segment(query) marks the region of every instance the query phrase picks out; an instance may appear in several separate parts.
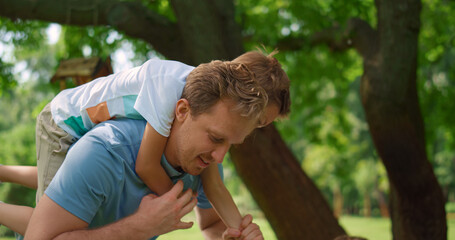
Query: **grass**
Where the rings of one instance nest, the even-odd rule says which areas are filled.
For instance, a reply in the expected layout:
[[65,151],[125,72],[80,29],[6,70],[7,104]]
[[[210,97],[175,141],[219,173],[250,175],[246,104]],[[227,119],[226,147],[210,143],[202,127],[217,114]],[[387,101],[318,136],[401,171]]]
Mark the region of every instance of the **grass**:
[[340,224],[350,236],[355,236],[364,237],[370,240],[392,240],[391,231],[391,226],[390,219],[384,218],[369,218],[354,216],[342,216],[339,221]]
[[[344,216],[340,218],[340,223],[350,236],[359,236],[367,238],[369,240],[392,240],[391,231],[391,224],[389,219],[383,218],[367,218],[355,216]],[[158,239],[163,240],[170,240],[179,239],[192,240],[203,239],[196,225],[192,229],[175,231],[162,236]],[[277,239],[268,223],[265,219],[258,219],[254,221],[260,226],[266,240],[277,240]],[[448,240],[455,240],[455,219],[450,219],[447,221],[448,227]]]
[[[199,240],[204,239],[196,223],[191,229],[183,230],[179,230],[163,235],[158,238],[160,240],[174,240],[178,239],[193,240]],[[275,240],[277,239],[267,220],[263,219],[257,219],[253,220],[259,225],[263,233],[264,237],[264,239],[269,240]],[[185,221],[194,221],[189,219],[188,219]]]
[[[340,218],[340,223],[347,232],[351,235],[364,237],[370,240],[392,240],[391,233],[390,220],[383,218],[367,218],[355,216],[344,216]],[[160,236],[158,240],[173,240],[177,239],[194,240],[199,240],[203,238],[196,224],[191,229],[183,230],[179,230]],[[255,222],[260,226],[266,240],[277,240],[268,222],[264,219],[256,219]],[[448,240],[455,240],[455,219],[452,218],[447,220],[448,228]],[[194,221],[194,214],[185,217],[184,221]],[[13,240],[13,237],[0,237],[0,240]]]
[[[352,216],[344,216],[340,218],[340,223],[348,233],[352,236],[359,236],[367,238],[369,240],[392,240],[391,231],[391,224],[389,219],[383,218],[368,218]],[[448,233],[447,238],[449,240],[455,240],[455,218],[451,218],[447,220]]]

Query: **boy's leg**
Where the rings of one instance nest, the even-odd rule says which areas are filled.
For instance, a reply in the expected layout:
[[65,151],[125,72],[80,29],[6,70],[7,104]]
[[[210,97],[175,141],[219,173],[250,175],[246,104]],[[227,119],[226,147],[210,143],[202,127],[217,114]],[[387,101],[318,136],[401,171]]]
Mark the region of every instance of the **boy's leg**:
[[33,212],[33,208],[27,206],[23,206],[8,204],[0,202],[0,224],[5,226],[18,233],[24,235],[29,222],[31,216]]
[[49,102],[37,117],[36,134],[37,165],[38,169],[38,182],[36,200],[37,204],[41,197],[62,163],[71,144],[75,142],[75,138],[59,127],[54,121],[50,109],[50,104]]
[[34,189],[38,188],[37,187],[37,167],[35,166],[12,166],[0,165],[0,181],[3,182],[9,182],[18,184]]

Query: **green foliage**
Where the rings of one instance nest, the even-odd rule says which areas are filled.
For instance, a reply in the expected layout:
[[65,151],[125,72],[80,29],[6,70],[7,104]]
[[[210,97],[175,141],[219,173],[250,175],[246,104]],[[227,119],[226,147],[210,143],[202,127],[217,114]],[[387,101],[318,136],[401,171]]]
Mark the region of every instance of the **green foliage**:
[[0,55],[0,95],[1,97],[4,93],[5,92],[13,88],[17,85],[17,82],[15,81],[11,72],[12,70],[12,64],[7,63],[3,62]]
[[[35,136],[35,120],[37,115],[49,100],[53,94],[49,85],[42,86],[38,83],[29,82],[13,89],[7,94],[0,96],[0,129],[0,164],[9,165],[27,165],[36,166]],[[34,206],[35,200],[35,191],[18,185],[3,183],[0,186],[0,191],[1,201],[21,205]],[[6,227],[0,230],[0,236],[6,233]]]
[[236,2],[237,19],[242,27],[244,35],[248,37],[246,44],[247,48],[253,48],[262,43],[268,46],[275,46],[284,37],[292,36],[295,37],[302,37],[304,42],[303,50],[309,49],[308,39],[317,31],[331,26],[336,23],[343,24],[351,17],[359,17],[364,19],[374,25],[375,18],[375,10],[373,0],[338,1],[328,0],[323,1],[317,0],[300,1],[280,0],[279,1],[265,0],[254,1],[250,0]]
[[14,22],[8,19],[0,18],[0,96],[17,86],[17,81],[12,74],[13,64],[5,58],[11,58],[11,56],[5,56],[7,45],[28,46],[29,49],[38,49],[44,38],[44,32],[42,31],[47,24],[35,21],[26,21],[18,20]]
[[112,54],[116,50],[122,47],[122,43],[125,38],[122,34],[118,33],[114,29],[102,26],[91,27],[67,26],[63,26],[58,44],[58,48],[57,57],[60,59],[64,59],[80,57],[85,57],[96,56],[105,58]]
[[454,48],[455,44],[455,27],[453,23],[455,22],[455,3],[452,1],[441,1],[429,0],[423,2],[422,15],[422,26],[419,41],[420,46],[419,50],[419,62],[420,68],[418,72],[419,94],[426,128],[427,148],[430,160],[432,161],[436,175],[447,197],[454,194],[455,184],[454,174],[455,172],[455,126],[453,123],[453,113],[455,110],[455,105],[453,101],[455,97],[455,70],[453,67],[455,63],[455,52]]
[[[288,120],[279,123],[278,127],[283,136],[298,158],[303,160],[303,167],[330,200],[332,188],[341,185],[347,197],[352,196],[351,189],[361,192],[374,192],[372,188],[387,190],[387,178],[384,168],[377,157],[369,135],[358,96],[358,80],[362,73],[362,61],[354,50],[343,53],[332,53],[325,47],[310,48],[308,39],[316,32],[336,24],[343,26],[350,17],[360,17],[375,27],[376,23],[375,15],[376,11],[373,1],[269,1],[263,0],[254,5],[249,1],[239,1],[237,5],[239,14],[238,18],[242,23],[244,34],[248,36],[247,48],[254,49],[260,42],[271,49],[286,37],[300,38],[303,45],[299,50],[279,53],[278,57],[291,79],[292,112]],[[453,102],[455,90],[454,86],[455,72],[453,67],[455,59],[454,10],[455,3],[451,1],[423,0],[422,21],[419,50],[419,94],[426,126],[428,153],[439,181],[448,196],[453,196],[455,164],[455,134],[455,126],[451,120],[455,106]]]
[[[0,163],[6,165],[36,165],[35,136],[35,123],[32,115],[34,100],[38,100],[30,96],[30,88],[27,92],[20,88],[16,88],[9,96],[4,96],[0,97],[0,113],[2,117],[0,120]],[[34,206],[35,198],[35,191],[18,185],[3,183],[0,188],[1,201],[23,205]],[[15,95],[27,94],[22,100]]]
[[[264,1],[237,1],[238,19],[241,23],[247,37],[246,48],[253,49],[262,43],[270,50],[285,38],[300,38],[302,46],[299,50],[279,53],[278,58],[285,68],[291,80],[292,111],[288,119],[277,124],[281,133],[298,158],[303,160],[302,166],[330,200],[332,188],[341,186],[348,197],[352,195],[351,189],[361,192],[373,192],[374,187],[386,191],[388,187],[387,178],[384,168],[377,157],[369,135],[358,93],[359,79],[362,73],[362,59],[353,51],[342,53],[332,53],[325,47],[312,48],[309,44],[309,38],[316,32],[337,24],[343,26],[350,17],[360,17],[375,27],[376,22],[374,1]],[[447,195],[454,189],[455,155],[455,126],[450,119],[455,107],[453,102],[455,90],[454,86],[455,72],[453,67],[455,60],[454,1],[423,0],[422,23],[419,51],[419,94],[425,121],[429,156],[433,163],[436,175]]]
[[29,46],[32,48],[37,48],[41,47],[42,42],[46,39],[45,29],[50,24],[39,21],[26,21],[19,19],[12,21],[8,19],[4,18],[0,18],[0,34],[2,42],[8,42],[18,46],[20,45],[25,46]]
[[156,0],[152,1],[146,0],[141,0],[140,2],[145,6],[159,14],[166,17],[173,22],[176,21],[176,17],[170,5],[171,4],[170,1],[166,0]]
[[[35,120],[37,115],[54,94],[53,90],[50,85],[39,80],[26,82],[11,90],[6,94],[0,97],[0,131],[0,164],[11,165],[36,165],[35,134]],[[1,201],[23,205],[34,206],[35,198],[35,191],[21,186],[10,184],[1,184],[0,191]]]

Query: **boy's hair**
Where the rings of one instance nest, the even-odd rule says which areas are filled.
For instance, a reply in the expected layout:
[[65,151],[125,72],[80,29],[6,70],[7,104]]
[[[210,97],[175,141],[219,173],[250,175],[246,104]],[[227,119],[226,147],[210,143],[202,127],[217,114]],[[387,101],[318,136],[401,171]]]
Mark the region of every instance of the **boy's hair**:
[[254,120],[258,120],[263,113],[268,101],[268,97],[265,91],[260,85],[256,79],[254,73],[249,70],[244,64],[226,61],[220,61],[216,60],[209,63],[202,64],[195,68],[187,77],[185,86],[182,93],[182,98],[187,99],[190,106],[192,116],[197,116],[202,113],[208,112],[219,100],[230,100],[235,104],[234,111],[238,112],[241,116]]
[[254,73],[259,85],[263,88],[268,96],[268,100],[270,104],[276,104],[279,108],[279,115],[283,117],[287,115],[290,111],[290,94],[289,90],[290,86],[290,82],[287,75],[276,58],[272,57],[279,51],[274,51],[270,54],[266,55],[258,51],[251,51],[243,54],[233,60],[232,62],[244,64],[248,69]]

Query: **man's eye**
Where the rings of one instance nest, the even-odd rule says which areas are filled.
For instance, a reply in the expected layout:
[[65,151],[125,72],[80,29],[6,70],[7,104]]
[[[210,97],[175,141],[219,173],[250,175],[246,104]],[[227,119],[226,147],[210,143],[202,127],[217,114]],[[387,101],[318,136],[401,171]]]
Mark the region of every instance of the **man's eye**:
[[217,138],[212,136],[210,137],[213,142],[216,143],[220,143],[224,140],[219,138]]

